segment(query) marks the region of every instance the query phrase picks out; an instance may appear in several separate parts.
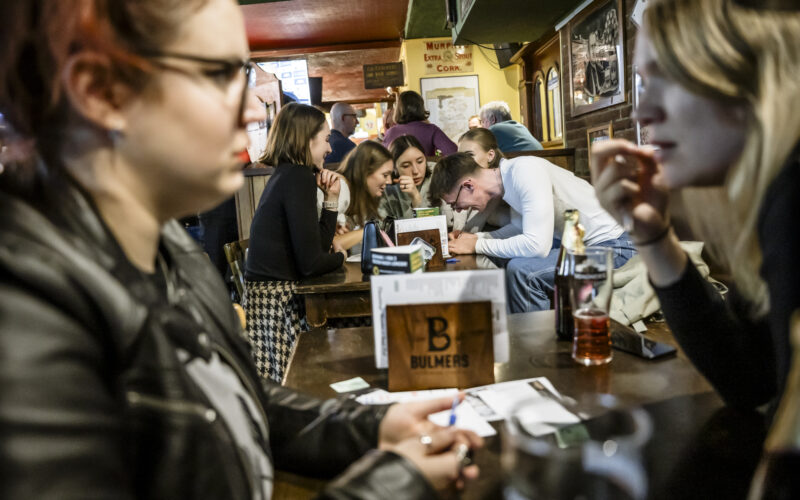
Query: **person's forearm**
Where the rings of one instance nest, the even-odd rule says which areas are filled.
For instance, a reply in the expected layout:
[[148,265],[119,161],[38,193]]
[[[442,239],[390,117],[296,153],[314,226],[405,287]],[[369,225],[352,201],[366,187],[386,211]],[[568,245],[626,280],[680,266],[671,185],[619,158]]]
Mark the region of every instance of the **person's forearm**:
[[688,259],[671,227],[665,237],[651,244],[637,245],[638,252],[647,268],[650,279],[656,287],[665,287],[673,284],[681,278],[688,263]]
[[342,234],[336,235],[334,238],[334,245],[339,245],[342,249],[348,250],[354,246],[362,241],[363,237],[363,229],[358,229]]

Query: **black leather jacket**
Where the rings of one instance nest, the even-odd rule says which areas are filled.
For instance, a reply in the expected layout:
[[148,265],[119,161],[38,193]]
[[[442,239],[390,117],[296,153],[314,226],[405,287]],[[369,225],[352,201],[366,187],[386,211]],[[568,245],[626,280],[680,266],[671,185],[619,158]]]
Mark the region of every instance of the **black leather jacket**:
[[217,417],[176,356],[177,345],[199,356],[214,349],[236,371],[268,420],[271,459],[277,468],[317,476],[334,476],[353,464],[321,494],[326,498],[426,498],[436,495],[423,477],[407,460],[395,454],[373,450],[384,408],[363,407],[348,401],[314,399],[259,379],[252,364],[248,347],[218,274],[202,251],[176,222],[167,223],[162,232],[162,253],[167,253],[179,296],[195,301],[202,317],[188,317],[177,304],[149,308],[136,299],[120,269],[123,253],[85,196],[69,184],[48,191],[34,205],[0,192],[0,498],[158,498],[251,499],[252,494],[239,451],[221,418]]

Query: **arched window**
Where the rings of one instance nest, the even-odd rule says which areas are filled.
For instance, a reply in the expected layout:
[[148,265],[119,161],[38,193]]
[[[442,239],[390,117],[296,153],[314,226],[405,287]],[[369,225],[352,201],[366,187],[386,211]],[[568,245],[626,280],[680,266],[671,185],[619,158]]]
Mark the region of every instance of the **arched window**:
[[560,81],[557,67],[553,66],[547,73],[547,97],[548,119],[548,131],[550,132],[548,141],[563,141],[562,111],[562,106],[560,88]]
[[546,110],[543,109],[545,104],[544,95],[544,86],[541,76],[537,76],[533,88],[534,119],[533,134],[540,142],[545,142],[548,132],[544,118],[546,115]]

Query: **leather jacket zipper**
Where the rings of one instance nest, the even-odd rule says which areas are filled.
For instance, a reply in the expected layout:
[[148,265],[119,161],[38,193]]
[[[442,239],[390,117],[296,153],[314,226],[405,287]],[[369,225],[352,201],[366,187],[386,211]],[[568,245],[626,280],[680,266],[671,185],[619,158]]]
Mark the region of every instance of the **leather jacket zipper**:
[[209,423],[215,422],[217,418],[217,412],[213,409],[200,404],[186,401],[174,400],[169,400],[143,394],[133,391],[128,391],[126,395],[128,403],[132,406],[144,407],[164,412],[181,414],[198,417]]

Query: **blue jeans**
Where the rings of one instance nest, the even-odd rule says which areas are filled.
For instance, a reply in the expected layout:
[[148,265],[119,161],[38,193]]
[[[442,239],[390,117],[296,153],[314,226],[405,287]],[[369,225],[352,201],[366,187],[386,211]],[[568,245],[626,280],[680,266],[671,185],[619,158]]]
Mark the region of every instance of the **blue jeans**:
[[[552,249],[546,257],[519,257],[511,259],[506,266],[506,280],[508,307],[510,313],[528,312],[551,309],[551,299],[554,289],[555,267],[561,243],[560,238],[554,238]],[[614,267],[618,268],[627,262],[636,252],[634,245],[627,233],[623,233],[619,238],[598,243],[595,246],[613,247],[614,253]]]

